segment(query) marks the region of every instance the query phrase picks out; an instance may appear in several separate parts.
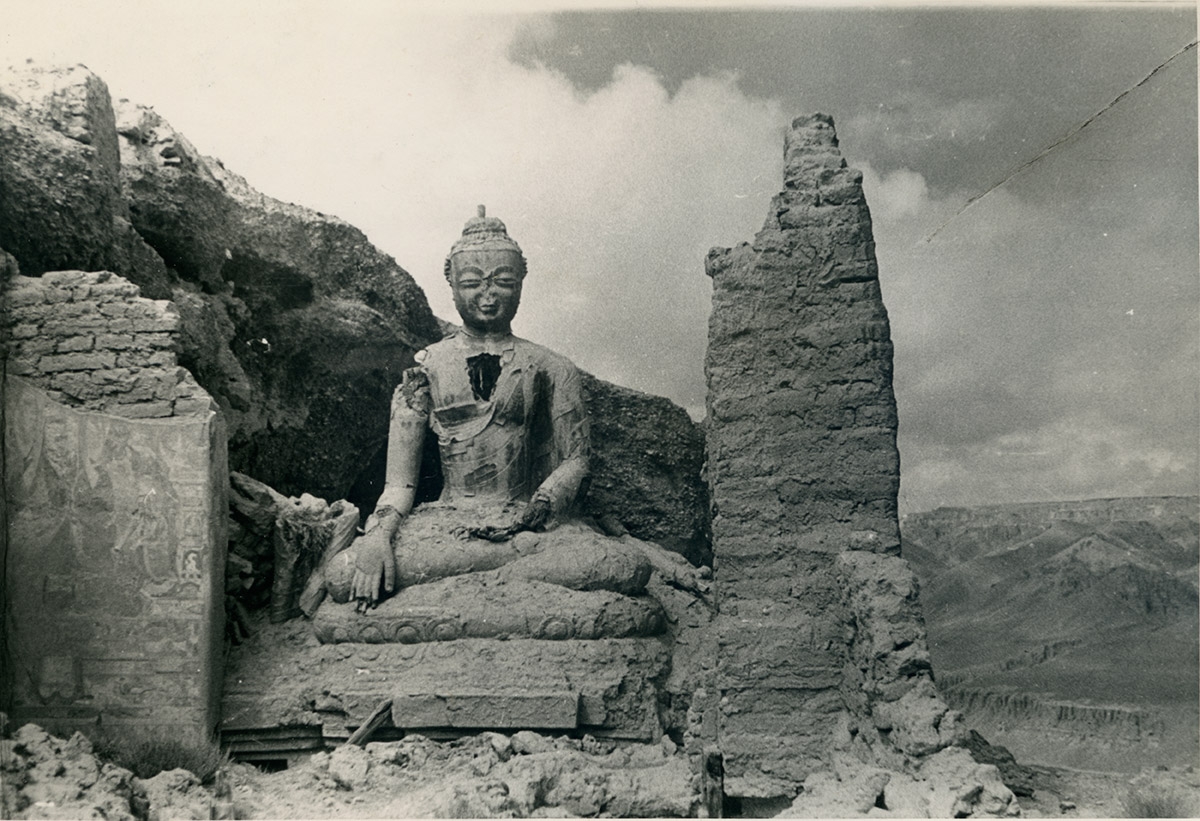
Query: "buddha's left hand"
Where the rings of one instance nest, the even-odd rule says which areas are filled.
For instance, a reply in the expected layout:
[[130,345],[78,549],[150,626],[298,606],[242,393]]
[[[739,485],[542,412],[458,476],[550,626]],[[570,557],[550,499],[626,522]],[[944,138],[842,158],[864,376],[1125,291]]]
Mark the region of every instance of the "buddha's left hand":
[[541,530],[549,519],[552,511],[551,501],[536,496],[525,507],[517,518],[512,523],[505,527],[488,526],[469,528],[465,529],[465,535],[494,542],[506,542],[519,532]]

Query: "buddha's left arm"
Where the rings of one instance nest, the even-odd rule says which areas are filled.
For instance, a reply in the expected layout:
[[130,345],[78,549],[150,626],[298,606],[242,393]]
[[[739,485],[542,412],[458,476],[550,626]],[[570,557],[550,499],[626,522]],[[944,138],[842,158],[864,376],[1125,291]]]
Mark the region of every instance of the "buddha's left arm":
[[554,457],[558,465],[538,488],[533,497],[548,502],[553,513],[557,514],[570,507],[575,501],[589,468],[590,442],[590,430],[587,410],[583,401],[581,380],[578,369],[566,362],[550,380],[552,393],[549,404],[552,427]]

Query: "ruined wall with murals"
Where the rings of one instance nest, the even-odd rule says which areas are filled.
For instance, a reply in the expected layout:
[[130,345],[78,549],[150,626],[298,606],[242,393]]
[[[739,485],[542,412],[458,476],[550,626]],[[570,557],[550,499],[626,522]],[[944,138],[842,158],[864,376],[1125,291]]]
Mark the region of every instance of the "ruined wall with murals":
[[33,721],[56,728],[135,725],[206,736],[215,724],[220,691],[227,486],[226,433],[215,404],[175,360],[178,314],[171,303],[140,298],[137,286],[107,272],[70,272],[50,272],[39,278],[10,277],[6,285],[5,482],[6,515],[4,705],[16,722]]

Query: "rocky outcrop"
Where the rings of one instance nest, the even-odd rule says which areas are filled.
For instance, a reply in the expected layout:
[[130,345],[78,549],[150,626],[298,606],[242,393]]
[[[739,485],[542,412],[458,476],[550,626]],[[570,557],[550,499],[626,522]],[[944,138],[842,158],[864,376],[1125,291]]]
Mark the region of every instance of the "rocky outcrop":
[[159,287],[145,296],[160,298],[168,295],[165,287],[171,278],[167,268],[131,226],[129,209],[120,190],[120,160],[111,101],[105,83],[82,66],[42,69],[28,65],[5,74],[0,82],[0,246],[15,256],[25,274],[31,276],[54,270],[114,271],[139,284],[156,283]]
[[784,190],[774,198],[764,227],[752,244],[710,251],[706,265],[714,287],[707,362],[709,419],[706,428],[716,591],[718,596],[716,682],[718,702],[716,737],[724,758],[725,793],[759,801],[785,799],[848,779],[829,769],[837,754],[848,753],[888,777],[868,775],[867,803],[853,811],[870,811],[887,782],[903,793],[885,803],[904,814],[953,813],[1003,814],[1012,810],[1012,795],[994,775],[962,774],[961,796],[942,775],[933,778],[941,799],[917,798],[886,774],[911,774],[954,758],[976,766],[956,744],[964,732],[959,716],[938,697],[933,681],[914,575],[901,558],[896,500],[899,474],[889,321],[880,296],[869,215],[858,174],[840,156],[831,118],[816,115],[794,120],[785,145]]
[[121,101],[114,110],[104,83],[84,67],[46,68],[25,65],[0,79],[0,246],[12,254],[27,277],[61,269],[109,270],[142,287],[142,296],[173,301],[179,313],[179,360],[219,403],[229,423],[231,464],[294,496],[306,491],[331,499],[371,493],[370,478],[361,472],[385,440],[389,394],[416,350],[441,336],[423,295],[407,273],[344,221],[264,197],[215,161],[203,157],[152,110]]
[[976,731],[971,730],[963,742],[964,748],[968,750],[975,761],[984,764],[991,764],[996,766],[1006,786],[1010,788],[1015,795],[1023,797],[1032,797],[1035,791],[1036,774],[1031,768],[1018,763],[1010,751],[1003,746],[991,744]]
[[439,338],[438,329],[419,287],[391,258],[374,248],[360,231],[339,219],[265,197],[215,161],[204,157],[152,110],[123,101],[118,106],[122,188],[134,227],[180,277],[199,286],[199,295],[176,301],[191,333],[185,362],[228,408],[231,422],[231,465],[293,496],[307,491],[328,500],[351,496],[356,481],[371,482],[361,469],[386,438],[387,400],[414,351]]
[[669,400],[620,387],[584,374],[584,397],[591,419],[592,453],[589,482],[581,507],[611,531],[614,523],[639,539],[657,542],[687,557],[694,564],[711,564],[707,489],[701,474],[704,461],[704,439],[701,427],[691,421],[686,412]]

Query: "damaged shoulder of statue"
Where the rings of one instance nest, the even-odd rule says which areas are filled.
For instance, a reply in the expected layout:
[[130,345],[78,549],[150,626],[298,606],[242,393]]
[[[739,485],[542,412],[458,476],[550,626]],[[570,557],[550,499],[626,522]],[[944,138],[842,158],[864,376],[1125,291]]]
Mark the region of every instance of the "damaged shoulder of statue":
[[393,395],[393,410],[404,408],[415,411],[427,413],[430,405],[429,392],[430,381],[427,373],[424,368],[419,365],[405,370],[400,383],[396,388]]

